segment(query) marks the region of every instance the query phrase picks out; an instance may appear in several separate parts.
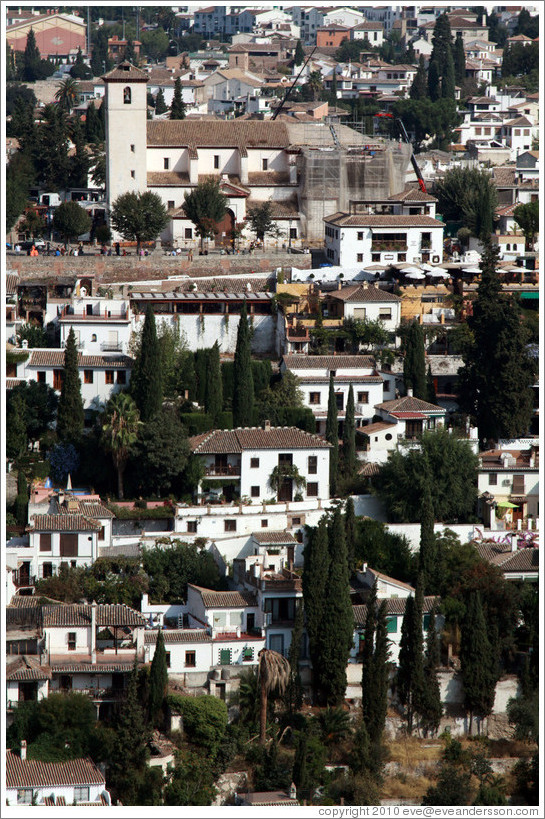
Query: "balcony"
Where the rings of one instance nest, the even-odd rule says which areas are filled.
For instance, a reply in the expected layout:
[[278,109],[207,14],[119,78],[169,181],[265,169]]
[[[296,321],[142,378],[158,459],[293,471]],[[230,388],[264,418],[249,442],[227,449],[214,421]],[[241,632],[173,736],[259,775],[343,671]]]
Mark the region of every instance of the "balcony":
[[241,469],[240,466],[229,465],[223,466],[217,466],[213,465],[205,469],[205,477],[240,477],[241,473]]
[[65,688],[61,687],[57,689],[52,689],[51,693],[60,693],[64,695],[73,694],[80,694],[89,696],[92,699],[98,701],[114,700],[116,701],[125,698],[125,689],[107,688],[92,687],[84,688],[75,687],[71,688]]
[[409,249],[407,243],[399,242],[371,242],[371,252],[405,252]]
[[105,352],[123,352],[123,343],[118,341],[119,342],[110,342],[106,341],[101,343],[100,349]]
[[74,308],[65,306],[62,310],[59,316],[59,321],[75,322],[73,321],[81,322],[114,321],[129,321],[129,309],[119,312],[113,312],[107,309],[100,313],[94,313],[90,314],[84,313],[74,313]]

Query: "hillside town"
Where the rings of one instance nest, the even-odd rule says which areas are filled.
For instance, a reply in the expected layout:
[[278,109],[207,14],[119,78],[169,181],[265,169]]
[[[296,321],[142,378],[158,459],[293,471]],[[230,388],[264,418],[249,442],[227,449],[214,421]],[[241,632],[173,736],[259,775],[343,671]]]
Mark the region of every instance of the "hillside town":
[[454,5],[62,6],[29,4],[2,9],[6,17],[6,241],[2,279],[5,302],[6,461],[4,554],[6,743],[4,788],[7,808],[29,806],[204,806],[220,816],[223,808],[378,806],[385,816],[403,806],[520,806],[537,817],[539,801],[540,290],[539,5],[465,7]]

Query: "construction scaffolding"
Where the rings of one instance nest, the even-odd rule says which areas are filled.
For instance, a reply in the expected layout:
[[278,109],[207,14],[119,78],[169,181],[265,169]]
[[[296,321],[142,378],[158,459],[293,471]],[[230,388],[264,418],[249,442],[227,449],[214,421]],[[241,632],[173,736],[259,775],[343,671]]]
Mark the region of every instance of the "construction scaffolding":
[[324,127],[322,131],[315,126],[298,135],[300,148],[297,160],[299,187],[299,211],[301,215],[302,230],[309,244],[322,244],[324,233],[323,218],[338,211],[349,211],[352,202],[364,200],[371,201],[382,201],[405,188],[405,177],[411,154],[411,146],[396,141],[366,136],[345,126]]

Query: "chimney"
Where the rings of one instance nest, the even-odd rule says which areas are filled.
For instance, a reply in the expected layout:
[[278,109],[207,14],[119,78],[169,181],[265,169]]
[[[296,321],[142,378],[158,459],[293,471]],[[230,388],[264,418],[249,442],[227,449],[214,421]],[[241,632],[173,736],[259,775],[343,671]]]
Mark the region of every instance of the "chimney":
[[27,744],[26,740],[21,740],[20,755],[21,760],[24,761],[26,760],[27,748]]
[[362,284],[363,289],[367,289],[369,285],[367,281],[368,280],[364,280]]
[[367,567],[368,565],[365,561],[362,565],[362,574],[364,574],[364,576],[367,572]]
[[93,600],[91,607],[91,661],[93,664],[97,662],[96,647],[96,639],[97,617],[97,604],[95,600]]
[[407,389],[407,397],[413,397],[413,390],[414,389],[411,388]]
[[266,431],[270,431],[271,429],[271,423],[269,419],[265,419],[263,423],[263,429]]

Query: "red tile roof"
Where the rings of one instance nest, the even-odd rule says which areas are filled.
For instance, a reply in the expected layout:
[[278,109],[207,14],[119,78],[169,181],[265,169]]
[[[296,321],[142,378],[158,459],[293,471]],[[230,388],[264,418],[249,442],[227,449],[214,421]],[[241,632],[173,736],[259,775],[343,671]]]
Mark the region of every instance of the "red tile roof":
[[38,788],[54,786],[89,785],[93,784],[105,786],[105,778],[95,765],[91,759],[77,759],[60,762],[45,762],[27,759],[23,760],[13,750],[8,750],[6,754],[6,788]]
[[6,668],[6,680],[17,681],[27,681],[46,680],[51,679],[51,671],[49,667],[45,665],[41,665],[37,659],[29,656],[24,655],[17,658],[15,661],[7,663]]
[[287,147],[290,142],[286,126],[282,123],[246,120],[241,122],[216,120],[212,121],[170,120],[153,120],[147,122],[147,138],[149,146],[172,146],[219,147],[237,147],[241,146],[258,148]]
[[350,368],[357,369],[372,369],[375,365],[375,360],[372,356],[362,355],[333,355],[329,356],[317,355],[308,356],[292,354],[294,355],[284,355],[282,359],[287,368],[291,370],[304,369],[321,369],[334,370]]
[[[166,644],[173,643],[179,643],[212,642],[212,637],[205,629],[190,629],[188,630],[163,630],[163,639]],[[155,644],[158,636],[158,630],[147,630],[144,635],[144,642],[147,644]]]
[[98,521],[88,518],[81,514],[37,514],[31,516],[30,524],[25,529],[29,531],[58,532],[100,531],[101,525]]
[[406,396],[401,398],[391,400],[376,405],[377,408],[386,410],[389,412],[394,412],[398,413],[403,412],[414,412],[435,413],[440,412],[444,414],[445,412],[444,408],[433,404],[413,396]]
[[343,212],[337,212],[328,216],[324,217],[324,222],[333,224],[344,227],[368,227],[372,228],[383,227],[398,228],[409,227],[429,227],[444,228],[444,223],[439,220],[429,216],[419,215],[382,215],[350,214]]
[[344,287],[341,290],[328,293],[328,297],[348,302],[401,302],[401,297],[373,285],[352,285],[354,286]]
[[[385,598],[388,616],[400,615],[404,615],[405,611],[406,603],[407,598]],[[361,627],[365,626],[367,614],[367,604],[352,606],[353,615],[356,627]],[[430,613],[434,607],[435,604],[439,601],[439,597],[433,596],[425,596],[423,603],[423,614]],[[378,607],[382,602],[382,598],[377,601]]]
[[201,587],[194,584],[188,584],[188,588],[196,590],[200,595],[206,608],[237,608],[257,605],[257,598],[252,592],[244,591],[216,591]]
[[255,428],[239,428],[232,430],[213,430],[204,434],[190,438],[190,444],[192,451],[196,454],[228,454],[239,453],[249,450],[274,449],[305,449],[328,448],[332,445],[321,437],[301,430],[294,427],[272,427],[267,430],[257,427]]
[[282,531],[272,531],[261,531],[252,533],[253,538],[259,543],[263,545],[274,544],[276,545],[281,544],[292,544],[296,542],[296,540],[290,532]]
[[[43,627],[89,626],[91,622],[91,616],[92,604],[71,604],[58,606],[43,606]],[[102,627],[111,626],[141,626],[147,624],[147,619],[137,611],[124,604],[97,604],[96,609],[96,625]]]
[[[103,367],[108,369],[132,367],[133,359],[124,355],[112,356],[114,355],[84,355],[78,352],[78,368],[86,368]],[[32,350],[28,366],[37,367],[43,367],[64,368],[64,350]]]

